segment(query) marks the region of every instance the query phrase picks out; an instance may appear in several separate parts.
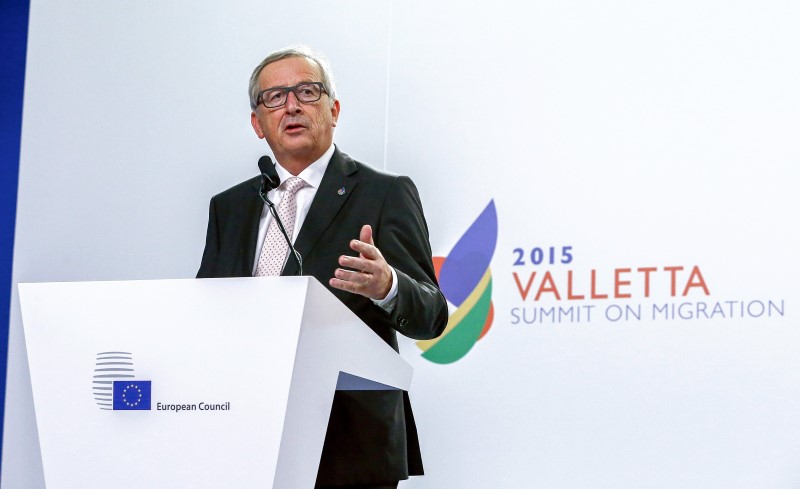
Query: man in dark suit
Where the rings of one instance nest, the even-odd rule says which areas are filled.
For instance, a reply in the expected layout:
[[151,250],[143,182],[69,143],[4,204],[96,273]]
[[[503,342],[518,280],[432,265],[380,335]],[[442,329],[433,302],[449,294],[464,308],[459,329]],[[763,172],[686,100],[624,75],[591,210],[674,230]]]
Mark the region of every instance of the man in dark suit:
[[[340,108],[330,67],[324,59],[301,45],[274,52],[255,68],[250,81],[251,121],[256,134],[267,141],[277,161],[276,169],[283,184],[269,194],[281,209],[280,199],[286,198],[289,220],[285,225],[302,259],[303,274],[315,276],[385,341],[397,351],[396,331],[415,339],[431,339],[442,333],[448,318],[446,302],[436,283],[426,225],[417,189],[409,178],[383,173],[350,158],[333,145],[333,134]],[[338,391],[335,395],[315,487],[392,488],[410,475],[422,475],[422,464],[413,416],[406,393],[391,391]],[[270,263],[278,262],[280,275],[295,275],[299,266],[271,237],[272,218],[258,195],[259,176],[216,195],[211,202],[206,243],[198,278],[270,275]],[[299,190],[287,189],[285,182],[300,179]]]

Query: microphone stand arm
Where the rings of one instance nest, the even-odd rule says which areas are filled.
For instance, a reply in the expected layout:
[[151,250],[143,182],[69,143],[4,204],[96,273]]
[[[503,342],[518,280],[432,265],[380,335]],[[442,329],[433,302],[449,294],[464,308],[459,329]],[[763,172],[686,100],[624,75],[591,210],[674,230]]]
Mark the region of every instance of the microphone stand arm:
[[270,212],[284,237],[295,260],[298,266],[298,275],[301,276],[303,275],[302,259],[301,255],[297,252],[293,246],[290,238],[287,233],[281,220],[278,216],[274,203],[267,197],[267,193],[263,188],[259,192],[260,197],[268,207]]

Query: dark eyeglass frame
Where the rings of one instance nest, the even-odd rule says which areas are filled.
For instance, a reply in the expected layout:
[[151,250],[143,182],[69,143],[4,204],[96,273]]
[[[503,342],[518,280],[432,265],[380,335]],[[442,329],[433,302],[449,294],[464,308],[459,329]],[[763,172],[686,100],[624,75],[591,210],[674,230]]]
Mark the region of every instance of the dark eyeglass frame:
[[[289,92],[293,92],[297,100],[303,103],[312,103],[321,99],[323,93],[328,94],[327,90],[322,82],[303,82],[294,86],[286,87],[272,87],[258,92],[256,98],[256,105],[261,105],[267,108],[276,108],[281,107],[287,103]],[[306,87],[310,85],[316,85],[320,90],[319,95],[316,99],[310,100],[303,100],[298,93],[298,89],[301,87]],[[266,92],[281,91],[284,93],[284,98],[282,103],[277,105],[267,105],[266,99],[263,96]]]

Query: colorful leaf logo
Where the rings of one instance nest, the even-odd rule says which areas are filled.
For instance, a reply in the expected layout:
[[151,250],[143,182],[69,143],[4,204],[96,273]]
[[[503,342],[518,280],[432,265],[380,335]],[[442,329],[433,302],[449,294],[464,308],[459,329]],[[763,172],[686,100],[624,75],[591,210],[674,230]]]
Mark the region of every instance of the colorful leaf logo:
[[447,300],[458,308],[450,316],[446,330],[437,339],[418,341],[417,346],[423,351],[422,356],[435,363],[444,364],[452,363],[462,358],[470,351],[477,341],[484,337],[490,328],[493,320],[493,305],[491,301],[492,281],[490,265],[496,246],[498,230],[496,209],[492,199],[486,207],[455,245],[447,257],[434,257],[433,261],[440,287]]

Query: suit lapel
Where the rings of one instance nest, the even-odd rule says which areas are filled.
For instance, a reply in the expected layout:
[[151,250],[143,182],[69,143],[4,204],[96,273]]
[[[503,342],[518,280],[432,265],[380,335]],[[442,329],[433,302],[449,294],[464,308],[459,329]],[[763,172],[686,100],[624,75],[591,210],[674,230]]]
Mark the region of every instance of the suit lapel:
[[249,277],[253,275],[253,267],[256,258],[259,224],[264,205],[259,195],[261,181],[258,177],[253,184],[253,190],[254,199],[249,199],[244,205],[243,209],[245,232],[248,237],[245,241],[245,248],[242,255],[247,258],[241,265],[241,276],[245,277]]
[[[357,165],[346,155],[336,148],[328,166],[294,245],[302,257],[309,256],[320,239],[350,196],[358,183],[354,175],[357,171]],[[296,264],[290,258],[281,275],[293,275],[297,273]]]

